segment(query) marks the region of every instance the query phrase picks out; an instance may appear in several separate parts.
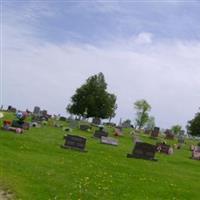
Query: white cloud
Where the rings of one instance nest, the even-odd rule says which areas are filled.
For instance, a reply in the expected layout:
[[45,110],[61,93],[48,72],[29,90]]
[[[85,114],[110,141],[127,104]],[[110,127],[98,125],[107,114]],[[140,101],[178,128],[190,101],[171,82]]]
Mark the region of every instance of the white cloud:
[[141,33],[137,35],[139,36],[135,37],[135,40],[134,41],[138,44],[151,44],[152,43],[152,39],[153,35],[152,33],[144,32]]

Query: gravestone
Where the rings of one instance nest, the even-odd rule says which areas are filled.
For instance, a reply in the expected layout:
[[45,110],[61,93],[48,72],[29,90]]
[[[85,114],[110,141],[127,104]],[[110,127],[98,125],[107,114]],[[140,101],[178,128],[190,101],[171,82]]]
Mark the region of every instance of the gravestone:
[[154,127],[154,129],[151,133],[151,137],[155,138],[158,137],[160,128],[158,127]]
[[168,139],[173,140],[174,139],[174,135],[171,130],[167,129],[165,132],[166,136],[165,139]]
[[107,132],[103,130],[105,128],[103,127],[99,127],[99,130],[96,130],[93,136],[94,137],[100,139],[101,139],[102,136],[107,137],[108,136],[108,132]]
[[157,151],[163,153],[167,154],[168,155],[174,154],[173,153],[173,148],[169,145],[162,143],[157,143],[156,148],[157,146]]
[[40,107],[36,106],[35,105],[33,112],[34,115],[40,115]]
[[111,145],[118,146],[118,141],[115,139],[110,137],[106,137],[102,136],[101,139],[100,143],[101,142],[103,144],[107,144]]
[[143,159],[156,161],[155,156],[156,150],[156,146],[154,145],[142,142],[137,142],[135,145],[134,150],[133,148],[132,154],[127,154],[127,157],[130,158],[139,158]]
[[10,105],[9,104],[7,111],[11,112],[15,112],[14,113],[18,110],[17,109],[13,107]]
[[185,143],[185,139],[183,135],[179,135],[178,138],[178,143],[183,144]]
[[86,142],[86,138],[79,136],[73,135],[69,135],[69,134],[66,136],[64,136],[65,141],[64,145],[60,146],[63,148],[67,148],[77,150],[84,152],[87,150],[85,150]]
[[101,123],[101,119],[99,118],[93,118],[92,121],[93,124],[100,125]]
[[192,158],[196,160],[200,160],[200,151],[193,151],[192,154]]
[[72,129],[76,129],[77,128],[79,124],[77,120],[70,120],[69,125],[70,128]]
[[118,125],[115,129],[114,136],[122,136],[123,135],[122,131],[122,127],[118,127]]
[[80,130],[85,131],[89,131],[87,130],[91,129],[91,126],[87,125],[80,125]]

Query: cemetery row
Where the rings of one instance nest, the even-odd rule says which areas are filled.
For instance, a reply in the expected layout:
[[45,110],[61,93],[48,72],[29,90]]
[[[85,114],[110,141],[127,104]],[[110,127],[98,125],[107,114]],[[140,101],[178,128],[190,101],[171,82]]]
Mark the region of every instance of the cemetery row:
[[[98,126],[94,124],[79,124],[79,121],[75,120],[69,120],[69,127],[63,127],[63,124],[60,123],[60,121],[66,121],[66,119],[54,115],[53,117],[44,110],[41,111],[39,107],[35,107],[33,112],[24,112],[18,111],[12,107],[8,107],[8,111],[16,112],[16,120],[3,120],[3,124],[2,129],[8,131],[12,131],[18,134],[20,134],[27,130],[31,127],[35,127],[39,128],[43,125],[51,125],[55,127],[61,128],[68,133],[64,138],[65,142],[61,147],[67,149],[72,149],[81,151],[86,153],[86,147],[87,139],[83,137],[77,135],[73,135],[70,133],[74,129],[80,128],[80,130],[85,131],[91,131],[94,125],[96,130],[95,129],[93,136],[94,139],[99,139],[101,144],[107,144],[115,146],[118,146],[118,140],[115,138],[123,135],[123,127],[113,125],[114,131],[113,137],[109,137],[108,131],[105,130],[105,126],[101,125]],[[173,148],[180,149],[185,143],[184,132],[180,133],[178,137],[178,144],[172,147],[164,141],[160,142],[156,142],[156,145],[146,143],[139,140],[137,132],[133,129],[132,133],[134,142],[135,144],[132,153],[127,155],[128,158],[140,158],[150,160],[156,160],[155,156],[156,152],[160,152],[168,155],[173,154]],[[192,158],[195,159],[200,160],[200,147],[198,146],[192,145],[190,149],[192,152]],[[152,139],[157,139],[159,135],[159,128],[155,126],[154,130],[150,131],[146,130],[144,134],[149,134]],[[166,130],[165,135],[165,139],[174,141],[175,137],[170,130]],[[31,122],[27,122],[26,118],[27,120],[30,116]],[[0,113],[0,118],[3,118],[3,113]]]

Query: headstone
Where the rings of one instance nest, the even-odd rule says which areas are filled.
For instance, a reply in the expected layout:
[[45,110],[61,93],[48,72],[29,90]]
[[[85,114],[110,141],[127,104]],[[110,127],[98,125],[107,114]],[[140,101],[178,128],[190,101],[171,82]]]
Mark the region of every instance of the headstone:
[[91,126],[87,125],[82,125],[84,124],[80,125],[80,130],[85,131],[89,131],[87,130],[91,129]]
[[70,128],[72,129],[76,129],[77,128],[79,124],[77,120],[70,120],[69,125]]
[[135,145],[134,149],[133,150],[132,154],[127,154],[127,157],[130,158],[139,158],[144,159],[151,160],[155,161],[156,146],[154,145],[142,142],[137,142]]
[[168,155],[174,154],[173,153],[173,148],[169,145],[163,143],[159,143],[155,146],[157,146],[157,151],[163,153],[167,154]]
[[122,136],[123,135],[122,130],[122,128],[120,127],[116,127],[115,129],[114,136]]
[[193,151],[192,154],[192,158],[196,160],[200,160],[200,152],[198,151]]
[[179,135],[178,138],[178,143],[183,144],[185,143],[185,139],[183,135]]
[[92,121],[93,124],[100,125],[101,123],[101,119],[99,118],[93,118]]
[[165,139],[168,139],[173,140],[174,139],[174,135],[171,130],[167,129],[165,132],[166,136]]
[[36,106],[35,105],[33,112],[34,115],[39,115],[40,113],[40,107]]
[[93,136],[94,137],[100,139],[101,139],[102,136],[107,137],[108,136],[108,132],[104,131],[102,126],[101,128],[100,126],[99,130],[96,130]]
[[151,133],[151,137],[155,138],[158,137],[160,128],[158,127],[154,127],[154,129]]
[[115,139],[111,137],[106,137],[102,136],[101,139],[101,143],[103,144],[107,144],[111,145],[118,146],[118,141]]
[[9,105],[7,111],[11,112],[15,112],[14,113],[18,110],[17,109]]
[[87,150],[85,150],[86,142],[86,138],[74,135],[69,135],[69,134],[66,136],[64,136],[65,141],[64,145],[60,146],[63,148],[67,148],[76,150],[83,151],[83,152]]

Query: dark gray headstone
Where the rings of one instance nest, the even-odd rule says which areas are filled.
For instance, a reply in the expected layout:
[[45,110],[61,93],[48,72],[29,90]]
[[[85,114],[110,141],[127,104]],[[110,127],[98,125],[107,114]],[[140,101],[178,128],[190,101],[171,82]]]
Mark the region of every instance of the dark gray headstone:
[[134,149],[133,150],[132,154],[127,154],[127,157],[130,158],[139,158],[144,159],[151,160],[155,161],[156,146],[154,145],[142,142],[137,142],[135,145]]
[[102,136],[101,139],[101,143],[103,144],[107,144],[111,145],[118,146],[118,141],[115,139],[110,137],[106,137]]
[[69,134],[66,136],[64,136],[65,141],[64,145],[63,145],[60,147],[67,148],[68,148],[81,151],[85,151],[86,142],[86,138],[79,136],[73,135],[69,135]]
[[40,107],[36,106],[35,105],[33,112],[34,115],[39,115],[40,113]]
[[108,136],[108,132],[106,132],[102,130],[96,130],[93,136],[94,137],[100,139],[101,139],[102,136],[107,137]]
[[173,140],[174,139],[174,135],[171,130],[167,129],[165,132],[166,136],[165,139],[168,139]]
[[154,129],[151,133],[151,137],[155,137],[154,138],[158,137],[160,128],[158,127],[154,127]]

